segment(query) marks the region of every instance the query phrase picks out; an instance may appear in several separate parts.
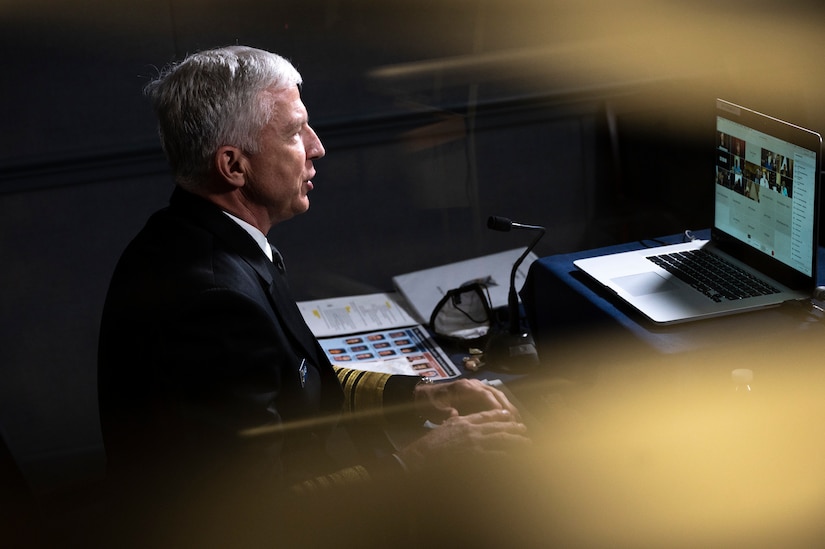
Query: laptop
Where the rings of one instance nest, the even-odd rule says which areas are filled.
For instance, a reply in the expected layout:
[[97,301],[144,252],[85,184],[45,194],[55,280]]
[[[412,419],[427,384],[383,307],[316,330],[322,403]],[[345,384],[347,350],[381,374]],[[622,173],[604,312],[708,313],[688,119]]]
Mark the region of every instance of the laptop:
[[[688,242],[577,260],[575,266],[657,324],[670,324],[714,317],[776,306],[788,301],[810,299],[816,284],[819,185],[822,139],[817,133],[717,98],[716,105],[716,157],[713,176],[714,221],[708,240],[696,239]],[[725,264],[721,280],[710,274],[707,262],[716,263],[721,259]]]

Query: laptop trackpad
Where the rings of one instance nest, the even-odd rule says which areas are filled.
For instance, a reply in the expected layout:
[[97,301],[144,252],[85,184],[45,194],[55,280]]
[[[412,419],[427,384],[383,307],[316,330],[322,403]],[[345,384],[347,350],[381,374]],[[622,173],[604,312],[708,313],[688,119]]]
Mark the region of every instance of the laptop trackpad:
[[654,272],[646,272],[614,278],[613,282],[632,295],[637,296],[679,289],[673,283]]

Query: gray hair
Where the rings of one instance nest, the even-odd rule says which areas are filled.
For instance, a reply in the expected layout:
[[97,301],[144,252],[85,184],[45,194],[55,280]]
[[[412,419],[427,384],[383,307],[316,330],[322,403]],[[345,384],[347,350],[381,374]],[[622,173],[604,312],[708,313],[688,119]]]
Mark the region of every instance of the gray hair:
[[274,101],[265,91],[272,88],[283,89],[301,85],[301,76],[291,63],[277,54],[245,46],[231,46],[192,54],[164,69],[159,76],[145,87],[145,93],[152,101],[158,120],[158,129],[162,145],[178,183],[191,190],[198,186],[209,172],[214,154],[221,146],[230,145],[249,153],[258,152],[260,131],[271,119],[274,113]]

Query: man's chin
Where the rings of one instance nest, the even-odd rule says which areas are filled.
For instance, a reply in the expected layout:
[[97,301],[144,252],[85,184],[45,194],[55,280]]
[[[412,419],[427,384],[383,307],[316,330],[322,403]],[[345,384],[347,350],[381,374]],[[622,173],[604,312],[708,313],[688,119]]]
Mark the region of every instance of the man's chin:
[[297,205],[293,212],[295,216],[302,214],[306,212],[310,209],[310,201],[306,196],[301,202],[301,203]]

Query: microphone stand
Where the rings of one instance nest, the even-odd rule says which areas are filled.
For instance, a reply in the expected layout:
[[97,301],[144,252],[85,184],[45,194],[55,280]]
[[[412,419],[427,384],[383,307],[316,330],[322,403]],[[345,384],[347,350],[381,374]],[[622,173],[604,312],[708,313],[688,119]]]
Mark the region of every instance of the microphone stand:
[[527,330],[522,328],[520,318],[519,298],[516,289],[515,278],[519,267],[523,261],[545,234],[545,228],[540,226],[520,224],[507,219],[494,216],[488,220],[488,227],[495,230],[508,231],[513,227],[539,231],[538,234],[513,265],[510,276],[510,284],[508,296],[508,330],[493,334],[488,341],[485,351],[485,361],[494,369],[514,372],[530,369],[538,365],[539,361],[534,340]]

